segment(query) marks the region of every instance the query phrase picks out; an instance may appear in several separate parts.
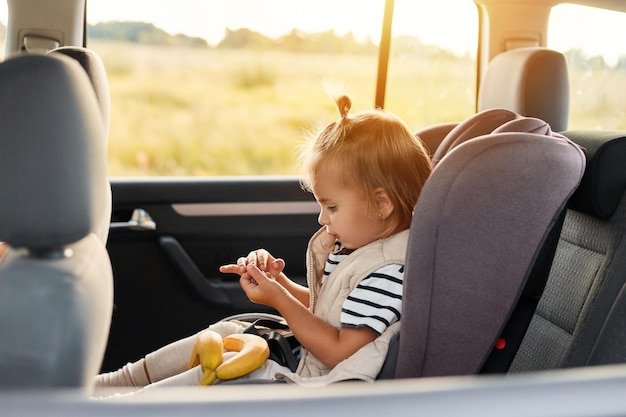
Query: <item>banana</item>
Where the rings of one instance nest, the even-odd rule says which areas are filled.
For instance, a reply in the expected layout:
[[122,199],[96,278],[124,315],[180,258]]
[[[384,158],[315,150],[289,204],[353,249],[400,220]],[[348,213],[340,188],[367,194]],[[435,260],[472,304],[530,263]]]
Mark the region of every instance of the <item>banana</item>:
[[188,368],[190,369],[200,364],[204,373],[199,385],[211,385],[217,378],[216,369],[222,362],[224,349],[221,335],[214,331],[207,329],[199,334],[192,348],[192,351],[188,363]]
[[223,346],[225,350],[239,352],[235,355],[225,361],[215,369],[215,373],[219,379],[224,380],[237,378],[247,374],[259,368],[267,359],[270,353],[266,340],[259,336],[251,334],[233,334],[223,339]]

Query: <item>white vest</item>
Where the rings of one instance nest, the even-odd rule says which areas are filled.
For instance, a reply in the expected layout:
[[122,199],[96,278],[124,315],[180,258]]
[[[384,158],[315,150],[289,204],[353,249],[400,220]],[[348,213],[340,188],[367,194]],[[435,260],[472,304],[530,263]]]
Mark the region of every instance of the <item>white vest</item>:
[[[307,252],[307,279],[310,292],[310,310],[319,317],[336,328],[340,328],[340,318],[342,305],[348,296],[364,278],[384,266],[392,264],[404,264],[406,254],[409,231],[405,230],[387,238],[375,241],[354,251],[339,263],[321,286],[325,263],[334,246],[334,239],[322,228],[311,238]],[[384,363],[390,338],[399,331],[400,322],[396,322],[387,328],[383,334],[348,358],[338,364],[331,370],[309,352],[305,351],[295,374],[283,374],[282,377],[290,381],[304,385],[325,385],[332,382],[351,379],[373,381]]]

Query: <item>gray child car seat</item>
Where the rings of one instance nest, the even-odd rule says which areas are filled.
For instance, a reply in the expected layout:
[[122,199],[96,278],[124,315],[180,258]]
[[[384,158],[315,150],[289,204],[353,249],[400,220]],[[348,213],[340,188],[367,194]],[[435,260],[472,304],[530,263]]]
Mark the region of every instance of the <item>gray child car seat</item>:
[[562,217],[565,205],[582,178],[585,162],[583,151],[569,140],[552,132],[546,123],[538,119],[518,117],[506,122],[489,134],[458,142],[441,158],[427,182],[417,204],[412,225],[407,257],[401,329],[394,374],[396,378],[473,374],[480,373],[494,348],[500,348],[502,332],[519,300],[547,239]]

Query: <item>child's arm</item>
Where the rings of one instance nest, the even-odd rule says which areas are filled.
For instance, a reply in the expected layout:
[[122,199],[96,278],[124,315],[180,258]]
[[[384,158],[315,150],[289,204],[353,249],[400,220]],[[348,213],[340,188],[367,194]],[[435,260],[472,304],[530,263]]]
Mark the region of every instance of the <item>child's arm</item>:
[[247,257],[242,257],[237,260],[237,264],[224,265],[219,268],[220,272],[227,273],[234,273],[240,276],[247,272],[245,267],[250,264],[255,265],[262,271],[268,272],[291,294],[307,308],[309,305],[309,289],[296,283],[291,280],[282,272],[285,266],[285,261],[279,258],[275,258],[267,251],[263,249],[250,252]]
[[368,343],[376,339],[377,333],[367,328],[345,328],[337,329],[316,316],[304,306],[301,302],[274,279],[268,276],[254,265],[250,264],[247,267],[247,273],[242,274],[240,280],[242,287],[251,301],[273,307],[284,317],[295,336],[303,346],[328,367],[332,368]]

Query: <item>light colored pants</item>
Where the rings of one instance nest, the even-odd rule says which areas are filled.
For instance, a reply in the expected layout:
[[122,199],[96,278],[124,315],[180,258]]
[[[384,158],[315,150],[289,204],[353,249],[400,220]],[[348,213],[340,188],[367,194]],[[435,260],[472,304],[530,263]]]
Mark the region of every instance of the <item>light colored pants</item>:
[[[200,365],[190,369],[187,367],[192,348],[197,338],[196,334],[169,344],[153,352],[136,362],[128,363],[119,370],[98,375],[95,382],[96,388],[113,387],[137,387],[141,389],[146,389],[154,387],[177,386],[197,386],[202,377],[203,373]],[[249,374],[242,377],[237,380],[274,380],[276,372],[289,372],[289,369],[269,360],[262,366]],[[236,321],[221,321],[208,327],[225,337],[231,334],[241,333],[250,323]],[[236,352],[225,352],[224,359],[236,354]],[[218,379],[215,384],[222,383]]]

